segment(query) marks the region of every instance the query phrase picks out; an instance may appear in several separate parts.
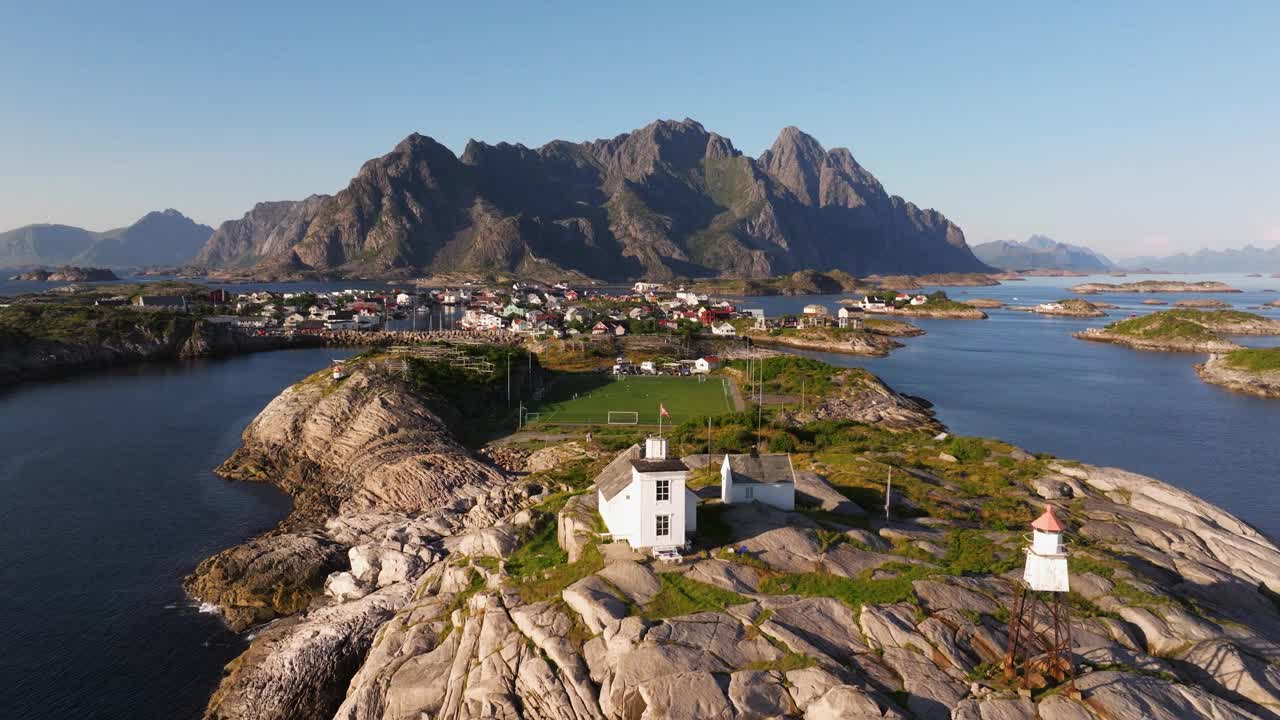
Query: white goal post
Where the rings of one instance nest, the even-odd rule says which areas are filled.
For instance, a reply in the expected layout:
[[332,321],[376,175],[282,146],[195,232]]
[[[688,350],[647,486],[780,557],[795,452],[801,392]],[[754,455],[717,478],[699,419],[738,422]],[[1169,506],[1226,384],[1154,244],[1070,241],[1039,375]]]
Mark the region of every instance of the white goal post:
[[637,425],[639,422],[639,413],[634,411],[608,411],[607,423],[611,425]]
[[524,422],[527,424],[531,422],[534,422],[540,419],[541,412],[526,412],[525,415]]

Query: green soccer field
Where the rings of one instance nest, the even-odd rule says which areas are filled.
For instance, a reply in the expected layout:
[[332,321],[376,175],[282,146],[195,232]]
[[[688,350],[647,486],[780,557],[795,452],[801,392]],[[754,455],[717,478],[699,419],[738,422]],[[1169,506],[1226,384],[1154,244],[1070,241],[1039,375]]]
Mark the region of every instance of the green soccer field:
[[[696,377],[638,376],[613,376],[584,374],[560,377],[551,386],[542,402],[531,409],[536,415],[529,420],[534,424],[607,424],[612,411],[615,424],[636,422],[641,425],[658,425],[659,404],[664,405],[671,417],[662,419],[663,424],[677,424],[692,417],[720,414],[734,410],[727,382],[718,376],[707,377],[703,383]],[[618,413],[637,413],[632,416]]]

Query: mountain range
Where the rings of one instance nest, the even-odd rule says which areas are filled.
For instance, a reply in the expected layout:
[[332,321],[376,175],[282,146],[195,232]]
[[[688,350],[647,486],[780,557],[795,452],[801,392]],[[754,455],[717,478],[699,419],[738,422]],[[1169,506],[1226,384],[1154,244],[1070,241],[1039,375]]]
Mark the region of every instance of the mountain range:
[[793,126],[783,130],[772,147],[756,159],[742,154],[729,140],[689,120],[656,122],[610,139],[579,143],[556,140],[534,150],[520,144],[469,142],[460,157],[430,137],[412,133],[384,156],[367,161],[346,188],[333,195],[314,195],[303,200],[259,203],[240,219],[222,223],[195,258],[198,265],[258,272],[324,271],[364,275],[407,275],[425,272],[484,271],[547,277],[570,273],[606,280],[716,276],[763,277],[809,268],[845,270],[856,275],[990,270],[970,251],[961,229],[936,210],[924,209],[891,194],[843,148],[827,150],[816,140]]
[[1033,235],[1024,241],[994,241],[973,246],[973,252],[982,262],[1007,271],[1021,271],[1037,269],[1091,272],[1105,272],[1114,266],[1108,258],[1086,247],[1058,242],[1043,235]]
[[1222,272],[1229,273],[1280,272],[1280,244],[1268,249],[1247,245],[1241,249],[1210,250],[1204,249],[1194,253],[1182,253],[1170,256],[1142,256],[1123,259],[1118,264],[1130,268],[1148,268],[1155,271],[1186,273],[1201,273]]
[[168,209],[149,213],[129,226],[101,232],[96,232],[77,227],[55,224],[35,224],[0,233],[0,267],[81,265],[103,267],[122,267],[156,265],[181,265],[189,263],[213,234],[213,228],[195,222],[176,210]]

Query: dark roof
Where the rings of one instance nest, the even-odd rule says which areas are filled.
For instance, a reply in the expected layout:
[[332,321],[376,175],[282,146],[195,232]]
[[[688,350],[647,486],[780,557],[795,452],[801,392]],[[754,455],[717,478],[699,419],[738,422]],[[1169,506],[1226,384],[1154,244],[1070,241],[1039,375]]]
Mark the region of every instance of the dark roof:
[[786,482],[795,483],[794,472],[788,453],[752,455],[742,454],[728,456],[734,483],[772,484]]
[[632,479],[632,472],[631,461],[640,458],[642,454],[640,446],[636,444],[625,450],[602,470],[596,480],[597,488],[605,500],[610,500],[631,483]]
[[660,472],[683,471],[688,469],[686,465],[679,459],[662,459],[660,460],[636,459],[631,461],[631,465],[640,472]]
[[146,305],[186,306],[186,298],[182,296],[161,296],[143,295],[140,299],[141,304]]

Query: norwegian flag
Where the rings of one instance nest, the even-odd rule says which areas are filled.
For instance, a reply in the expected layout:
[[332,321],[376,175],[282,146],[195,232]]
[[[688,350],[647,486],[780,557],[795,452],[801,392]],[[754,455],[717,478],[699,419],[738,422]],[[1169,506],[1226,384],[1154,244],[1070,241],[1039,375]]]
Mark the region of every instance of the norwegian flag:
[[660,415],[663,417],[670,418],[670,414],[662,403],[660,403]]

